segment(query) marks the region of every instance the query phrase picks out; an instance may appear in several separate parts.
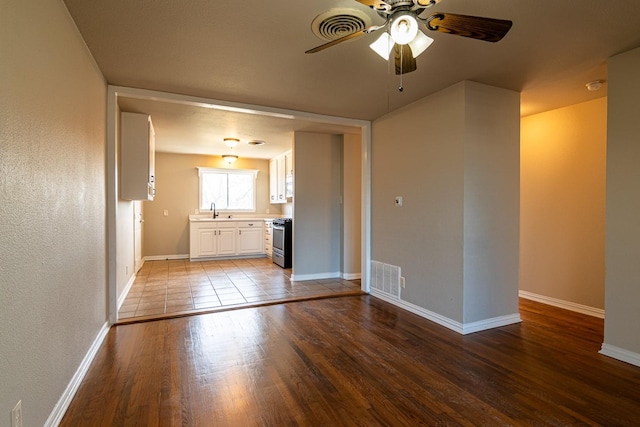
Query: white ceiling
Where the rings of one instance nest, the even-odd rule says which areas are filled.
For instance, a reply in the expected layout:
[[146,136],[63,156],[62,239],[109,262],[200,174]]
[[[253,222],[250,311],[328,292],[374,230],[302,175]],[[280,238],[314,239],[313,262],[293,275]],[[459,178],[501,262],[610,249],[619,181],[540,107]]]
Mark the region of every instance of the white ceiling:
[[[160,1],[154,0],[64,0],[98,65],[110,84],[214,99],[357,119],[371,120],[465,79],[522,92],[522,115],[537,113],[606,95],[606,84],[599,92],[587,92],[584,84],[596,79],[607,80],[606,63],[608,57],[640,46],[640,0],[442,0],[432,10],[512,20],[514,26],[503,40],[495,44],[446,34],[424,31],[435,40],[431,47],[417,59],[418,70],[403,77],[404,92],[398,92],[399,79],[381,58],[367,47],[378,35],[367,35],[314,54],[303,52],[325,42],[311,32],[311,22],[319,14],[338,7],[363,10],[375,24],[384,22],[377,14],[354,0],[283,0],[276,2],[252,0],[237,1],[185,0]],[[289,144],[293,130],[349,131],[354,129],[325,129],[317,123],[258,116],[132,98],[119,101],[124,109],[150,113],[154,120],[159,150],[216,153],[212,147],[218,144],[224,152],[223,136],[267,140],[267,145],[253,148],[252,157],[268,158],[269,145]]]

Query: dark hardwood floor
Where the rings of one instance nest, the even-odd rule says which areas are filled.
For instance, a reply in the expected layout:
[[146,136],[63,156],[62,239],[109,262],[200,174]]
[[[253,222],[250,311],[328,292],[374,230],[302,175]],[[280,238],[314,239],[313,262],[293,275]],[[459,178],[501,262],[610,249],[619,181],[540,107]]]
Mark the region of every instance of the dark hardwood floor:
[[463,336],[367,295],[315,300],[119,326],[112,328],[63,420],[61,426],[423,426],[448,425],[479,426],[640,426],[640,368],[598,354],[603,335],[603,320],[521,299],[522,323]]

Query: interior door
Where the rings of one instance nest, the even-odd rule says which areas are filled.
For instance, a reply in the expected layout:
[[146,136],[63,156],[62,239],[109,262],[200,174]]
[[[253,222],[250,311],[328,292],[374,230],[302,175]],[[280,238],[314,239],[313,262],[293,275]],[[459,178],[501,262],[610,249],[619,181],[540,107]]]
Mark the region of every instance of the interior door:
[[134,201],[134,268],[136,274],[142,266],[143,263],[142,258],[142,225],[143,221],[142,206],[142,201]]

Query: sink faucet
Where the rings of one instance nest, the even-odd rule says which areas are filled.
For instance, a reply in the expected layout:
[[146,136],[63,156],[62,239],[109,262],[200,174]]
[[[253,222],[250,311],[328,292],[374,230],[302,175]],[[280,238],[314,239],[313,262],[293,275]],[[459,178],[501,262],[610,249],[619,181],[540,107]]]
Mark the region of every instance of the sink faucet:
[[211,205],[210,209],[213,213],[213,219],[216,219],[219,215],[220,214],[216,213],[216,207],[215,202],[212,202]]

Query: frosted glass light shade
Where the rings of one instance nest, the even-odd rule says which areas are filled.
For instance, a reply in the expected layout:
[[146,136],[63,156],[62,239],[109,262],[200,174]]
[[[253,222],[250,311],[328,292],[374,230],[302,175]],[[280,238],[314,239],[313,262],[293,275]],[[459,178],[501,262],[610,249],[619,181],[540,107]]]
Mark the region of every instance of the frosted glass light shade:
[[384,59],[388,60],[394,45],[393,41],[387,32],[383,32],[379,38],[374,42],[370,44],[370,48],[373,50]]
[[222,155],[223,160],[228,164],[231,164],[235,162],[238,158],[238,156],[236,155]]
[[396,17],[391,24],[390,29],[391,37],[395,43],[402,45],[409,43],[415,38],[418,32],[418,24],[415,18],[409,14],[403,14]]
[[415,37],[409,44],[414,58],[417,57],[427,49],[432,43],[433,39],[429,37],[420,31],[418,31]]

